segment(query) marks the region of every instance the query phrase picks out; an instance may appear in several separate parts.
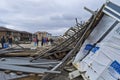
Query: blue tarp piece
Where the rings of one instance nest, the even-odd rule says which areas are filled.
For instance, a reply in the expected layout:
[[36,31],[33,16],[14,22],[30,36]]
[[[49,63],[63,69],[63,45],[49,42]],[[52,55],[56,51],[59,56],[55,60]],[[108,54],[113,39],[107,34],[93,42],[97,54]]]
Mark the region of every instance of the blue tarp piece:
[[90,44],[88,44],[85,46],[85,50],[91,50],[94,46]]
[[94,47],[91,51],[94,53],[98,50],[99,50],[100,47]]
[[116,60],[114,61],[113,62],[110,66],[111,67],[118,73],[120,74],[120,62],[119,64]]
[[8,43],[4,43],[4,48],[8,48],[9,47]]
[[98,50],[99,50],[100,47],[95,47],[94,45],[88,44],[85,46],[85,50],[91,51],[90,50],[94,53]]

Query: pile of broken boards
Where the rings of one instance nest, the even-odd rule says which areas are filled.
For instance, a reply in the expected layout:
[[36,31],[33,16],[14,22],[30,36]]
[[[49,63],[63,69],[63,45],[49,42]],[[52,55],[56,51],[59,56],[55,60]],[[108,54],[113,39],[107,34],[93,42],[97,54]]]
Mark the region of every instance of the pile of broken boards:
[[[64,67],[67,62],[77,53],[80,49],[85,40],[86,40],[94,28],[95,26],[98,22],[103,14],[100,9],[100,11],[96,14],[91,16],[91,17],[86,23],[82,24],[76,23],[78,24],[74,27],[72,27],[67,31],[66,31],[62,38],[64,39],[60,44],[56,45],[56,46],[44,51],[38,52],[36,53],[41,53],[38,56],[30,58],[31,57],[7,57],[0,59],[0,70],[4,72],[9,73],[10,77],[8,78],[17,78],[32,75],[39,75],[43,76],[46,75],[59,73],[58,74],[62,71],[58,71],[59,69]],[[14,77],[12,77],[13,75],[14,72]],[[16,75],[19,74],[20,76]],[[43,80],[48,80],[46,79],[45,79]]]
[[[99,17],[103,16],[100,10],[97,15],[92,15],[91,17],[86,23],[82,24],[76,23],[78,24],[74,27],[71,27],[68,31],[67,30],[62,38],[64,38],[63,42],[62,42],[54,47],[53,47],[49,49],[38,53],[40,53],[41,54],[36,57],[32,58],[28,57],[9,57],[1,58],[0,61],[0,70],[6,73],[9,73],[10,77],[9,77],[10,79],[22,77],[32,75],[39,75],[44,76],[46,73],[46,75],[59,73],[62,71],[58,71],[59,68],[63,68],[68,61],[79,51],[82,45],[86,39],[92,31],[99,20]],[[14,77],[13,75],[14,72]],[[17,75],[19,74],[20,76]]]
[[107,2],[101,9],[101,11],[103,15],[100,17],[98,17],[99,21],[95,24],[95,22],[93,22],[95,27],[91,34],[89,36],[85,41],[80,50],[76,56],[73,62],[73,64],[77,69],[69,74],[71,80],[72,79],[78,77],[80,74],[84,79],[85,80],[120,80],[120,4],[118,5],[111,2]]
[[[28,76],[31,75],[40,75],[42,76],[46,74],[46,73],[48,74],[59,73],[62,71],[57,71],[57,69],[65,65],[67,61],[69,61],[70,58],[71,60],[71,56],[72,56],[78,52],[80,47],[78,46],[82,44],[84,39],[81,39],[82,36],[83,38],[83,34],[87,28],[87,26],[90,24],[88,23],[81,25],[70,28],[63,37],[64,38],[63,42],[62,42],[56,46],[51,48],[47,50],[41,51],[36,52],[40,54],[40,55],[30,58],[32,57],[4,57],[0,59],[0,71],[4,72],[9,74],[10,77],[6,76],[6,79],[10,79]],[[3,52],[8,51],[9,53],[9,49],[4,49],[6,50],[0,50]],[[91,18],[90,20],[92,20]],[[19,77],[18,75],[19,73]],[[73,34],[70,34],[71,33]]]

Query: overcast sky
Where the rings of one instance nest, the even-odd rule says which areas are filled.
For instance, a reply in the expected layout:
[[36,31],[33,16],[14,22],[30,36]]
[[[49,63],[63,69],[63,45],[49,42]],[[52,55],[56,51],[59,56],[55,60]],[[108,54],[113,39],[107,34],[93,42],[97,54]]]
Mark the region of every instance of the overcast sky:
[[[72,26],[75,25],[75,18],[78,18],[79,22],[82,20],[83,21],[87,20],[90,16],[90,13],[86,11],[83,9],[84,7],[85,6],[93,10],[96,10],[100,8],[106,1],[107,0],[0,0],[0,26],[4,26],[10,28],[18,30],[28,31],[33,33],[37,31],[46,31],[53,34],[54,35],[61,35],[68,29]],[[120,0],[110,0],[119,5],[120,5]]]

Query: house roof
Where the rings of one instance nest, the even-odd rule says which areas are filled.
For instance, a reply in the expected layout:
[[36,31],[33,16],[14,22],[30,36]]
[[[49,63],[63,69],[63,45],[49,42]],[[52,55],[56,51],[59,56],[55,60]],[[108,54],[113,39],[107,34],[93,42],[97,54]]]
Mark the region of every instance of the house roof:
[[17,30],[11,29],[4,27],[0,26],[0,31],[10,31],[17,32]]
[[0,26],[0,31],[7,31],[16,32],[23,33],[32,34],[32,33],[25,31],[20,31],[12,29],[7,28],[2,26]]
[[23,33],[32,34],[32,33],[25,31],[20,31],[18,32]]
[[7,31],[8,29],[4,27],[0,27],[0,31]]

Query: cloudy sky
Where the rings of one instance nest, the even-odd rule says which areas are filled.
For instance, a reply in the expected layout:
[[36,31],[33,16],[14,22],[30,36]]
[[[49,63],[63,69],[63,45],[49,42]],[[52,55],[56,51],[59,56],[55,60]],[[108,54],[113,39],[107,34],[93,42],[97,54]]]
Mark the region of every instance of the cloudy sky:
[[[75,18],[78,18],[78,22],[87,20],[90,16],[91,14],[83,9],[84,7],[85,6],[93,10],[96,10],[100,8],[102,4],[106,2],[106,0],[0,0],[0,26],[3,26],[14,29],[28,31],[33,33],[37,31],[46,31],[53,34],[54,35],[61,35],[69,28],[74,25],[75,25]],[[120,0],[110,0],[119,5],[120,5]]]

